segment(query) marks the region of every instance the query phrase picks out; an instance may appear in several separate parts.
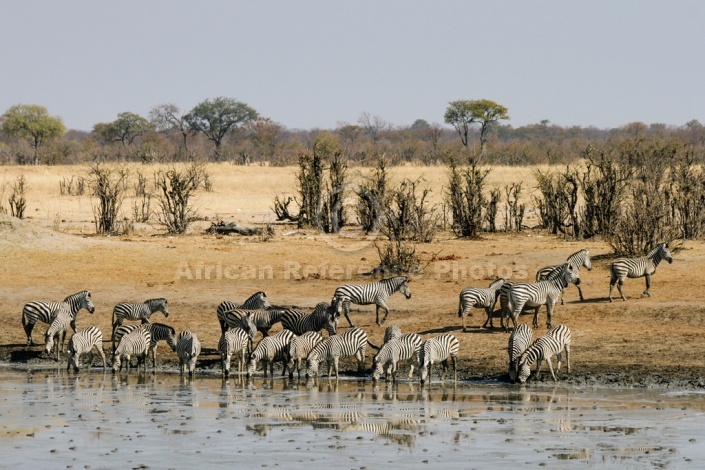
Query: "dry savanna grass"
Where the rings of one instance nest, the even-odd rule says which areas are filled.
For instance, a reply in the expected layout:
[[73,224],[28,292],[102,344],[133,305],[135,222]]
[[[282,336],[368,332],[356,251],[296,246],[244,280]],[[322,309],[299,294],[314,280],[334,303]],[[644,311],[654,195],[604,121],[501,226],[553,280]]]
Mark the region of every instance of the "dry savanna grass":
[[[25,337],[20,321],[22,306],[30,300],[58,300],[83,289],[91,290],[96,311],[92,316],[83,310],[78,317],[78,328],[95,324],[109,337],[112,307],[119,302],[167,297],[171,314],[166,320],[158,312],[152,320],[196,332],[204,346],[202,366],[211,368],[218,357],[214,353],[220,332],[214,312],[222,300],[241,301],[258,290],[266,291],[272,304],[298,306],[307,311],[320,301],[329,301],[336,286],[346,282],[363,283],[374,280],[363,274],[379,262],[373,242],[352,228],[339,236],[329,236],[309,230],[297,231],[294,226],[280,225],[269,242],[256,237],[206,235],[202,230],[210,222],[199,222],[187,235],[167,238],[159,227],[143,226],[127,237],[87,237],[94,232],[90,196],[61,196],[58,183],[65,177],[87,174],[88,167],[68,166],[62,167],[3,167],[2,180],[7,183],[22,173],[29,183],[27,220],[21,221],[4,216],[0,220],[0,252],[4,260],[0,274],[0,303],[2,361],[17,359],[17,351],[25,351]],[[480,328],[486,315],[478,310],[468,319],[469,331],[463,334],[457,312],[459,291],[468,286],[487,286],[495,276],[531,280],[539,267],[560,262],[579,249],[590,248],[594,269],[580,272],[586,301],[579,302],[576,288],[570,285],[565,294],[565,305],[556,305],[553,324],[566,323],[573,331],[570,378],[563,370],[559,379],[582,385],[591,384],[703,386],[701,345],[705,334],[705,298],[698,273],[705,272],[705,244],[699,241],[685,243],[670,265],[664,262],[652,278],[652,298],[639,298],[644,288],[644,279],[628,279],[623,287],[628,301],[608,302],[610,249],[603,241],[564,241],[533,229],[520,234],[485,234],[482,240],[459,240],[442,231],[433,243],[419,245],[416,250],[427,263],[423,274],[411,276],[411,301],[396,293],[388,302],[391,312],[385,325],[378,327],[374,321],[374,306],[353,306],[352,320],[368,332],[373,343],[380,342],[387,324],[398,324],[404,332],[418,332],[425,338],[444,332],[455,334],[461,341],[460,378],[501,378],[505,370],[507,333]],[[270,207],[275,193],[293,194],[295,168],[220,165],[207,166],[214,191],[198,193],[197,209],[200,216],[253,225],[274,220]],[[439,202],[446,179],[446,167],[391,167],[393,179],[424,177]],[[490,185],[503,185],[524,180],[527,191],[533,187],[533,168],[494,168]],[[541,310],[537,335],[545,333],[545,309]],[[149,176],[158,166],[131,166]],[[36,327],[33,338],[40,343],[46,324]],[[160,357],[173,362],[174,354],[160,347]],[[39,356],[40,346],[31,347],[37,361],[52,362]],[[531,316],[520,316],[520,322],[530,323]],[[350,169],[358,177],[368,170]],[[343,317],[341,327],[348,327]]]

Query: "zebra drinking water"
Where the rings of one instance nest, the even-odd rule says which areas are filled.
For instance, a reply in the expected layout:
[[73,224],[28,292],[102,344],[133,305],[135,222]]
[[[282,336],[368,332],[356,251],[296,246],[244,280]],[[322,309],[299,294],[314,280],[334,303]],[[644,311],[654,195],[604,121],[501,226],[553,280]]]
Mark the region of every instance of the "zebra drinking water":
[[288,358],[287,363],[287,369],[289,373],[289,378],[293,379],[294,368],[296,369],[299,381],[301,377],[301,370],[302,362],[304,362],[314,347],[323,340],[323,336],[316,331],[308,331],[298,336],[294,336],[290,341],[287,353]]
[[[411,294],[408,284],[408,277],[404,276],[397,276],[367,284],[348,284],[340,286],[335,290],[334,297],[340,297],[343,301],[343,311],[350,326],[354,327],[349,316],[350,304],[367,305],[376,304],[376,322],[379,327],[386,320],[389,310],[386,304],[387,299],[395,292],[400,291],[407,299],[411,299]],[[380,323],[379,316],[379,311],[381,307],[386,312]]]
[[[576,277],[574,284],[579,292],[579,297],[581,301],[584,301],[583,293],[580,287],[581,282],[579,276],[579,269],[584,266],[589,272],[592,268],[588,249],[583,249],[575,253],[574,253],[567,258],[566,262],[570,264],[575,269]],[[543,267],[536,272],[536,282],[558,278],[561,274],[562,264]],[[563,293],[561,293],[561,305],[563,305]]]
[[201,346],[197,336],[193,332],[186,330],[179,333],[176,343],[176,353],[179,359],[181,377],[188,372],[189,377],[194,377],[195,368],[197,359],[201,351]]
[[52,349],[56,349],[56,361],[60,361],[60,349],[63,349],[63,343],[67,330],[72,327],[74,318],[68,306],[64,304],[60,304],[50,325],[45,334],[45,349],[47,354],[51,355]]
[[442,367],[442,373],[440,379],[443,382],[448,366],[448,359],[450,358],[453,364],[454,380],[457,383],[457,356],[459,349],[459,341],[453,334],[442,334],[425,341],[420,352],[419,364],[421,372],[420,382],[423,386],[427,378],[431,384],[432,366],[436,363],[441,363]]
[[218,346],[218,350],[220,354],[223,373],[225,377],[229,376],[232,357],[235,354],[239,353],[238,372],[241,375],[245,367],[246,356],[249,355],[249,349],[252,339],[257,332],[253,325],[252,331],[247,331],[239,327],[229,329],[222,334],[219,340]]
[[613,302],[612,293],[613,288],[616,282],[622,300],[627,301],[622,291],[622,285],[625,278],[634,278],[645,277],[646,287],[645,291],[642,293],[642,297],[651,295],[649,291],[651,283],[651,278],[662,259],[668,260],[669,264],[673,262],[667,243],[661,243],[644,257],[634,258],[620,258],[613,261],[610,266],[610,271],[611,277],[610,281],[609,300]]
[[509,368],[508,375],[511,383],[515,383],[519,372],[519,361],[522,355],[529,347],[532,343],[533,337],[533,330],[527,324],[519,324],[514,330],[510,336],[508,342],[508,353],[509,359],[508,364]]
[[462,324],[463,332],[467,332],[466,325],[466,315],[469,314],[471,308],[484,308],[487,314],[487,318],[481,327],[486,328],[489,321],[490,328],[493,328],[492,317],[495,304],[499,295],[499,290],[506,281],[505,279],[501,278],[492,282],[488,288],[466,288],[462,290],[459,296],[459,301],[458,316],[462,318]]
[[247,310],[252,310],[267,309],[271,307],[267,299],[267,295],[265,291],[260,291],[247,298],[243,304],[239,305],[231,301],[224,301],[219,304],[217,308],[217,316],[221,329],[221,334],[231,327],[225,317],[224,313],[238,309]]
[[307,358],[307,378],[317,376],[320,361],[328,361],[328,377],[331,378],[331,373],[334,369],[336,379],[339,379],[339,360],[355,355],[358,363],[358,372],[364,371],[365,352],[367,344],[367,334],[359,328],[354,327],[344,332],[342,335],[330,336],[319,343],[313,348]]
[[283,328],[292,331],[295,335],[300,335],[308,331],[313,331],[317,332],[325,328],[329,336],[337,334],[338,319],[342,309],[342,301],[338,298],[334,296],[331,306],[325,302],[317,304],[313,313],[307,315],[297,310],[288,310],[283,313],[281,320]]
[[257,364],[260,360],[264,362],[264,377],[267,378],[267,371],[268,365],[270,370],[270,377],[273,377],[274,362],[282,362],[282,375],[284,375],[286,370],[287,350],[291,340],[294,337],[294,333],[285,329],[272,336],[267,336],[260,341],[250,356],[246,377],[250,378],[254,374]]
[[35,324],[39,321],[49,324],[53,321],[59,308],[63,305],[68,308],[72,316],[71,328],[76,332],[75,320],[79,311],[84,308],[90,313],[94,313],[94,306],[91,299],[91,292],[84,290],[66,297],[62,302],[38,301],[29,302],[23,307],[22,316],[22,322],[27,338],[27,345],[34,345],[31,335]]
[[113,374],[122,370],[122,359],[125,358],[126,367],[128,374],[130,369],[130,360],[131,356],[138,356],[138,368],[141,360],[146,373],[146,361],[149,348],[151,344],[151,334],[148,328],[140,327],[123,336],[113,354],[113,361],[112,372]]
[[107,367],[105,354],[103,350],[103,336],[101,331],[95,326],[90,326],[80,330],[73,335],[69,341],[67,348],[68,357],[67,366],[67,372],[73,367],[75,372],[79,372],[80,360],[80,355],[90,353],[90,362],[92,363],[93,356],[92,351],[94,347],[101,356],[104,370]]
[[562,352],[565,352],[566,356],[568,372],[570,372],[570,355],[571,331],[564,325],[558,325],[550,330],[544,335],[536,340],[522,355],[519,362],[519,381],[524,384],[530,375],[530,367],[532,363],[537,363],[535,375],[538,379],[543,359],[547,362],[554,382],[556,382],[556,377],[552,365],[551,358],[555,355],[558,360],[556,371],[560,370],[562,359]]
[[412,378],[415,365],[419,364],[419,356],[422,343],[421,337],[415,333],[408,333],[385,343],[377,354],[373,357],[373,381],[377,381],[384,371],[384,366],[388,364],[390,365],[385,374],[386,380],[391,372],[392,381],[396,383],[396,377],[399,361],[409,361],[410,367],[408,378]]
[[119,343],[122,337],[138,328],[147,328],[150,332],[151,338],[150,349],[152,358],[153,368],[156,367],[156,352],[159,341],[165,341],[174,352],[176,347],[175,331],[173,327],[159,323],[149,323],[147,324],[127,324],[119,326],[115,331],[114,336],[113,343]]
[[[402,332],[399,326],[395,325],[389,325],[385,330],[383,341],[383,345],[390,341],[399,337],[402,336]],[[374,344],[368,340],[369,346],[378,351],[382,348]]]
[[167,300],[163,298],[156,298],[148,300],[143,303],[120,303],[115,306],[113,310],[113,321],[111,338],[113,338],[113,349],[115,345],[114,337],[116,328],[122,325],[124,320],[139,321],[143,324],[150,323],[150,318],[152,314],[158,311],[162,312],[165,317],[169,316],[167,305]]

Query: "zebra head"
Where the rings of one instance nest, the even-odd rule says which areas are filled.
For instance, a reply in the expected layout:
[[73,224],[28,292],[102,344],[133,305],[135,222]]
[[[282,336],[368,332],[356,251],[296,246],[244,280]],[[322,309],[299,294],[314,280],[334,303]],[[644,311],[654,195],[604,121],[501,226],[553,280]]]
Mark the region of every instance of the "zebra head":
[[175,334],[176,336],[175,329],[172,327],[168,327],[167,334],[165,340],[170,348],[171,348],[174,353],[176,350],[176,343]]
[[145,302],[148,306],[151,313],[153,313],[158,311],[162,312],[165,317],[169,317],[169,313],[167,307],[167,300],[164,298],[159,298],[155,299],[150,299]]
[[426,344],[424,344],[419,353],[420,383],[423,385],[428,377],[429,373],[430,359],[430,354],[426,350]]
[[246,377],[249,378],[253,375],[256,370],[256,366],[259,358],[255,351],[255,352],[249,355],[247,368],[246,373]]
[[53,334],[45,334],[45,349],[48,354],[51,354],[52,349],[54,345],[54,339]]
[[405,276],[401,276],[402,280],[402,281],[399,287],[399,291],[404,295],[406,299],[410,299],[411,298],[411,294],[408,283],[409,281],[407,277]]
[[659,250],[661,258],[664,259],[670,263],[668,264],[672,264],[673,260],[667,243],[662,243],[657,247],[661,250]]
[[330,306],[336,318],[339,318],[343,312],[344,298],[343,296],[335,295],[334,296],[331,301],[331,305]]
[[79,372],[79,363],[80,361],[79,354],[76,353],[73,341],[70,341],[68,345],[67,350],[68,357],[67,372],[72,366],[75,372]]
[[254,319],[254,312],[249,312],[241,318],[241,327],[246,333],[251,341],[253,340],[257,332],[257,328]]
[[519,364],[518,378],[520,383],[522,384],[526,383],[526,382],[530,375],[530,367],[528,363],[522,360]]
[[121,354],[116,350],[113,361],[112,372],[113,374],[117,372],[121,369]]
[[578,276],[578,272],[577,268],[575,268],[569,263],[564,263],[561,268],[561,272],[560,277],[563,283],[563,287],[567,287],[570,283],[574,284],[579,285],[580,281]]
[[271,305],[268,301],[266,292],[260,290],[251,296],[244,302],[240,308],[252,310],[263,309],[267,309],[271,307]]
[[86,309],[89,313],[93,314],[95,310],[94,306],[91,299],[91,295],[90,291],[85,290],[69,296],[63,300],[72,306],[72,312],[77,312],[81,309]]
[[384,371],[383,370],[384,365],[383,364],[381,360],[379,360],[379,354],[376,354],[373,358],[373,372],[372,377],[374,382],[377,382]]
[[584,249],[586,250],[583,250],[584,254],[583,264],[582,264],[586,269],[590,271],[592,268],[591,262],[588,249]]
[[314,354],[309,354],[306,365],[307,369],[306,370],[306,378],[312,378],[318,376],[319,361],[319,357]]

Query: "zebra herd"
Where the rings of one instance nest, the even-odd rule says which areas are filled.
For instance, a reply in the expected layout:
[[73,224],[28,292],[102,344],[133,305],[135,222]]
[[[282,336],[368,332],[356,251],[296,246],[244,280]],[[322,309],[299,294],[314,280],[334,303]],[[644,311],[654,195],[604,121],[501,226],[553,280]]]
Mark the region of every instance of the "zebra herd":
[[[326,362],[328,378],[339,378],[339,360],[356,356],[358,373],[364,373],[366,346],[377,350],[372,361],[372,379],[377,382],[383,374],[386,380],[396,381],[400,364],[409,364],[408,378],[412,379],[415,368],[422,384],[430,381],[434,364],[442,365],[441,381],[445,378],[450,362],[457,382],[457,357],[460,345],[456,336],[446,333],[423,341],[418,333],[402,333],[398,326],[387,327],[382,346],[371,344],[365,331],[355,326],[349,316],[351,303],[362,305],[376,304],[376,325],[384,323],[389,313],[386,301],[394,292],[401,292],[407,299],[411,298],[408,276],[396,276],[367,284],[345,284],[336,289],[330,303],[320,302],[309,315],[295,308],[271,306],[264,291],[257,292],[241,304],[226,300],[217,306],[216,315],[222,333],[217,346],[224,376],[229,376],[232,357],[238,357],[238,373],[251,377],[261,361],[265,377],[273,375],[274,364],[281,361],[283,374],[293,378],[295,370],[300,377],[304,363],[306,378],[317,377],[321,363]],[[458,313],[462,320],[463,333],[467,331],[466,318],[473,308],[484,308],[487,316],[482,328],[493,327],[494,307],[500,302],[500,327],[509,332],[509,320],[514,326],[507,345],[509,381],[525,382],[531,374],[530,367],[534,365],[539,376],[543,360],[547,363],[553,379],[557,379],[550,359],[557,357],[557,372],[565,354],[569,373],[571,332],[566,325],[551,326],[553,309],[569,284],[575,284],[583,301],[579,272],[580,268],[592,269],[588,249],[571,254],[564,263],[539,269],[534,283],[496,279],[486,288],[467,288],[460,291]],[[129,372],[131,357],[135,356],[146,371],[148,353],[152,352],[152,367],[156,367],[156,350],[159,342],[164,341],[178,355],[181,374],[193,376],[201,345],[195,333],[187,330],[177,334],[173,327],[159,323],[151,323],[150,318],[156,311],[169,318],[166,298],[158,298],[139,303],[120,303],[114,306],[112,317],[112,372],[120,372],[124,365]],[[79,371],[80,356],[97,350],[102,359],[103,368],[107,368],[102,333],[95,325],[76,331],[76,317],[81,310],[95,311],[89,290],[67,296],[62,302],[32,301],[23,306],[22,322],[29,346],[33,345],[32,332],[37,322],[50,324],[44,336],[46,352],[58,361],[68,329],[74,332],[67,346],[67,370]],[[667,243],[661,243],[644,257],[615,259],[610,266],[610,303],[615,283],[623,300],[622,284],[626,278],[646,277],[646,289],[641,296],[650,296],[651,277],[662,260],[673,261]],[[532,328],[518,322],[518,316],[525,309],[534,309],[532,326],[537,329],[539,308],[545,304],[547,333],[534,341]],[[343,314],[351,327],[338,335],[338,321]],[[270,337],[269,332],[275,323],[281,323],[283,329]],[[252,343],[258,330],[264,336],[254,348]],[[329,335],[325,338],[319,333],[325,329]],[[379,309],[385,310],[380,321]]]

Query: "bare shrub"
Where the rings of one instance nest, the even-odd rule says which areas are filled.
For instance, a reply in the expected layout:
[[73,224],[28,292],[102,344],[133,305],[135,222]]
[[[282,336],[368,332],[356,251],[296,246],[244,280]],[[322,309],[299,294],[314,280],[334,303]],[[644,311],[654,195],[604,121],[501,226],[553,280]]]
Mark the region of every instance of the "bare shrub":
[[569,168],[562,172],[548,172],[544,173],[539,170],[534,171],[537,182],[537,187],[540,193],[540,197],[534,197],[534,203],[539,213],[541,221],[543,227],[550,230],[554,235],[559,233],[576,238],[580,235],[580,227],[577,207],[579,187],[577,170]]
[[124,182],[128,175],[128,170],[124,168],[115,169],[99,163],[93,165],[89,171],[88,181],[92,195],[98,199],[98,203],[93,206],[94,220],[97,234],[110,234],[118,232],[116,223],[118,216],[124,197]]
[[64,177],[59,183],[61,195],[69,195],[80,196],[85,193],[85,178],[78,176],[72,176],[69,178]]
[[506,196],[505,217],[505,225],[504,230],[507,232],[511,231],[520,232],[522,227],[526,206],[525,204],[519,204],[523,182],[513,183],[504,187]]
[[483,209],[486,203],[483,193],[485,182],[490,170],[480,168],[474,159],[469,167],[462,169],[458,168],[455,158],[451,157],[449,161],[449,178],[448,191],[446,198],[452,214],[452,228],[455,234],[460,237],[475,238],[482,229],[483,215]]
[[379,158],[376,168],[372,175],[362,184],[357,188],[356,193],[358,197],[358,202],[356,208],[358,219],[362,229],[367,233],[380,230],[382,226],[384,208],[389,206],[389,201],[388,193],[389,179],[386,170],[386,160],[383,158]]
[[490,191],[489,197],[486,202],[485,218],[487,222],[487,230],[490,232],[497,232],[496,224],[496,220],[498,212],[498,208],[501,197],[499,188],[492,188]]
[[194,194],[199,187],[203,178],[204,169],[202,164],[193,163],[181,171],[174,166],[165,171],[160,171],[155,174],[155,185],[158,191],[157,200],[159,210],[156,214],[159,222],[164,225],[169,233],[180,234],[184,233],[195,218],[196,214],[190,203]]
[[701,166],[697,164],[697,160],[692,149],[688,148],[680,152],[676,157],[670,170],[666,193],[666,197],[670,206],[671,218],[680,238],[689,239],[701,238],[705,233],[705,172]]
[[28,188],[24,175],[20,175],[12,184],[11,189],[11,193],[8,200],[11,215],[20,219],[24,219],[24,214],[26,207],[26,195]]
[[431,191],[428,187],[423,189],[417,195],[417,189],[423,180],[403,180],[398,188],[390,190],[389,204],[384,209],[384,217],[381,231],[390,241],[401,240],[407,240],[426,243],[433,241],[441,215],[436,213],[436,206],[428,203],[427,198]]

